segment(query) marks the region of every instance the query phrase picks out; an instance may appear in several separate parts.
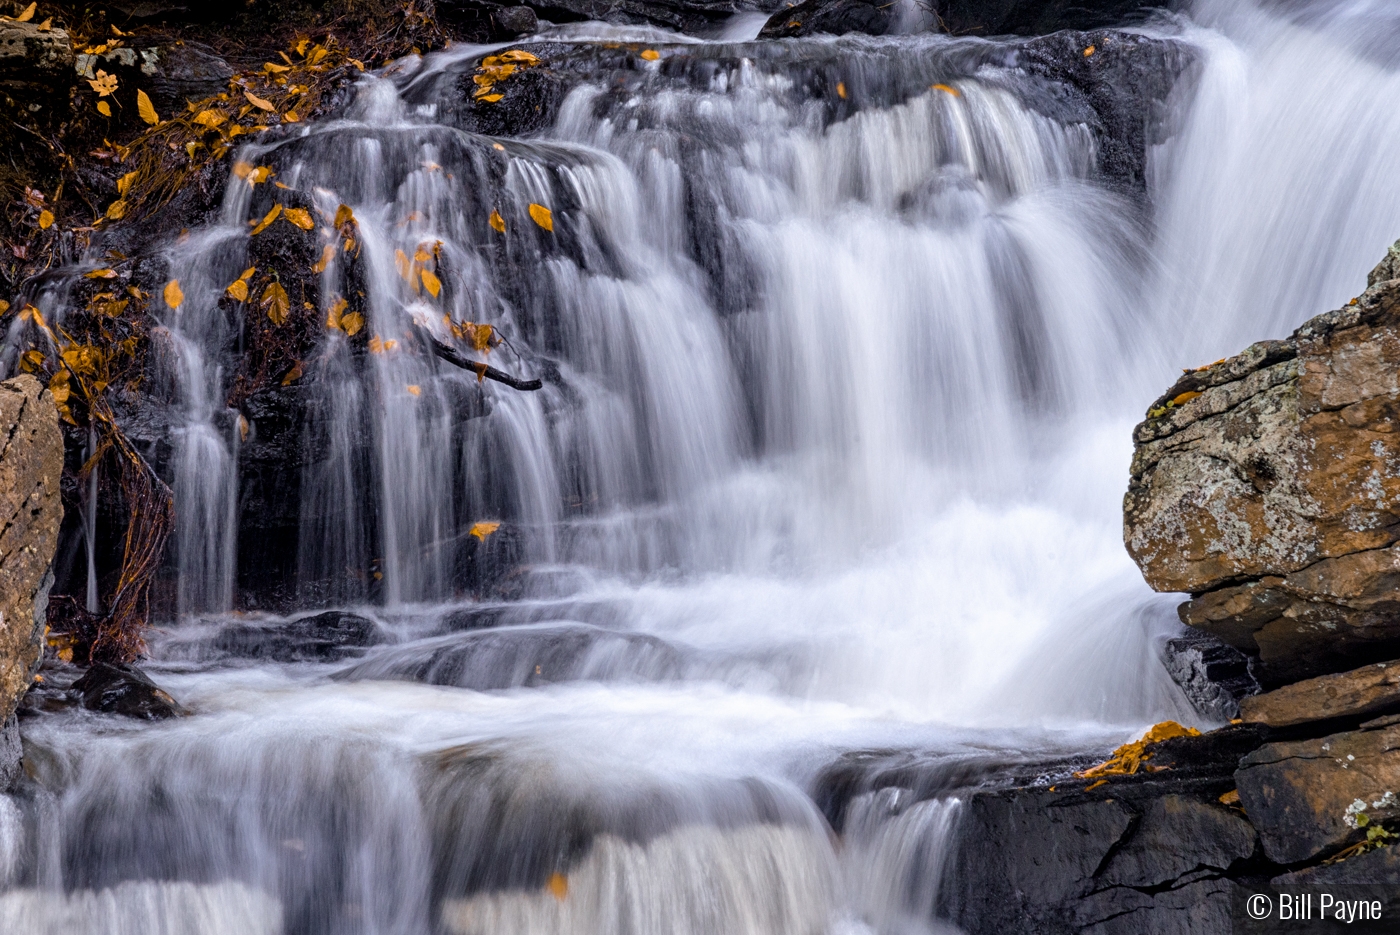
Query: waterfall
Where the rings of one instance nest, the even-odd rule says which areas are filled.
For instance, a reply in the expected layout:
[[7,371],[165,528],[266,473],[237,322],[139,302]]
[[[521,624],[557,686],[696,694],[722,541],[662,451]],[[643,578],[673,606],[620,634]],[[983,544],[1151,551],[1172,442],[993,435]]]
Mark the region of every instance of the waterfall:
[[[1199,721],[1157,661],[1157,644],[1177,630],[1171,597],[1150,594],[1122,546],[1120,507],[1135,421],[1171,377],[1345,302],[1399,231],[1395,96],[1394,18],[1348,0],[1263,4],[1204,0],[1141,30],[1188,61],[1168,98],[1149,109],[1144,187],[1105,175],[1098,119],[1028,67],[1023,43],[929,35],[754,41],[750,17],[713,42],[597,23],[572,26],[531,45],[560,76],[557,100],[520,134],[490,134],[465,99],[484,47],[456,47],[364,76],[335,115],[244,146],[233,158],[274,169],[283,188],[232,179],[217,218],[162,247],[161,261],[185,299],[161,310],[159,385],[171,422],[179,613],[151,638],[150,672],[194,715],[156,724],[54,711],[25,721],[26,755],[42,796],[0,805],[0,928],[42,932],[492,933],[569,932],[926,935],[942,931],[938,892],[967,794],[1002,762],[1034,762],[1123,741],[1158,719]],[[365,318],[357,334],[328,326],[281,398],[296,400],[295,614],[240,612],[240,465],[264,429],[232,390],[242,329],[262,312],[219,302],[260,244],[249,223],[290,198],[318,219],[304,242],[332,249],[305,296],[320,321],[344,298]],[[826,768],[857,752],[913,751],[953,777],[930,786],[856,789],[833,806]],[[423,335],[543,388],[521,392],[434,357]],[[315,637],[326,607],[355,620],[363,646]],[[461,337],[465,324],[492,326],[490,352]],[[344,205],[353,217],[353,249],[329,225]],[[56,321],[66,296],[56,283],[38,301]]]

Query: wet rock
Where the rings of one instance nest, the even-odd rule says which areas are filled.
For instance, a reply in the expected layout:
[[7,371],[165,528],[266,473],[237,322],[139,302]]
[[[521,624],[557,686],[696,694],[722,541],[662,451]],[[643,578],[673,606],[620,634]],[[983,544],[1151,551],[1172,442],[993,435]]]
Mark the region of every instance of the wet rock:
[[1250,671],[1251,658],[1239,650],[1205,633],[1194,633],[1166,641],[1163,651],[1163,663],[1168,672],[1202,716],[1217,721],[1229,721],[1239,716],[1241,700],[1258,692],[1260,687]]
[[384,642],[386,638],[371,619],[340,611],[328,611],[284,623],[265,625],[238,625],[225,628],[212,643],[216,650],[237,656],[278,662],[333,661],[359,654],[364,648]]
[[[1169,7],[1168,1],[1155,4],[1132,0],[1090,0],[1076,3],[1065,0],[938,0],[922,5],[926,27],[959,36],[1044,35],[1063,30],[1090,30],[1124,25],[1145,18],[1152,7]],[[898,5],[868,0],[807,0],[775,12],[760,34],[766,39],[806,35],[860,33],[880,35],[915,24],[899,12]]]
[[232,66],[208,47],[194,42],[185,41],[161,47],[152,57],[150,87],[151,96],[158,111],[184,112],[188,102],[202,100],[226,90],[227,82],[235,74]]
[[[1387,846],[1334,863],[1310,867],[1278,876],[1271,881],[1276,884],[1291,885],[1321,885],[1388,884],[1393,895],[1395,881],[1400,879],[1400,847]],[[1385,917],[1393,917],[1388,907]]]
[[161,720],[181,715],[185,711],[173,698],[136,667],[124,664],[94,663],[84,675],[73,683],[70,690],[86,709],[148,720]]
[[1323,856],[1365,839],[1365,827],[1356,815],[1365,812],[1366,822],[1387,821],[1400,816],[1400,726],[1392,725],[1374,729],[1335,734],[1319,739],[1268,744],[1242,758],[1235,776],[1241,803],[1260,836],[1267,857],[1279,864],[1293,864]]
[[1155,403],[1135,433],[1136,449],[1124,507],[1125,542],[1150,585],[1159,591],[1191,591],[1195,598],[1181,608],[1182,620],[1260,658],[1257,674],[1266,687],[1400,656],[1400,492],[1400,436],[1394,431],[1400,411],[1400,280],[1388,279],[1394,263],[1388,255],[1366,292],[1351,304],[1308,321],[1287,340],[1260,342],[1234,358],[1185,375]]
[[1400,663],[1380,663],[1344,673],[1330,674],[1298,682],[1261,695],[1244,699],[1240,706],[1240,716],[1245,722],[1261,723],[1277,728],[1290,727],[1313,722],[1347,719],[1358,722],[1365,719],[1400,712]]
[[527,6],[514,6],[504,8],[496,12],[493,17],[496,27],[502,32],[516,36],[531,34],[538,30],[538,19],[534,10]]
[[477,630],[394,648],[352,668],[343,677],[355,679],[373,678],[406,679],[483,691],[588,679],[636,681],[679,678],[683,658],[678,650],[660,639],[644,634],[609,630],[582,624],[556,624]]
[[[7,722],[30,683],[41,653],[51,572],[62,516],[60,485],[64,454],[57,409],[50,393],[32,376],[25,375],[0,383],[0,724]],[[9,767],[0,756],[0,773]]]

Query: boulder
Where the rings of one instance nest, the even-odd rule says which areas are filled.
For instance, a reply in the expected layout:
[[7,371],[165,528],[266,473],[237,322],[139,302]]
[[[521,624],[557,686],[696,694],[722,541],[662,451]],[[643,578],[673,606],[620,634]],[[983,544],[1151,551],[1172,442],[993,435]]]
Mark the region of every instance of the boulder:
[[1259,835],[1266,855],[1277,864],[1295,864],[1328,855],[1365,839],[1368,824],[1400,817],[1400,725],[1383,725],[1375,729],[1347,732],[1316,739],[1266,744],[1242,758],[1235,775],[1240,801]]
[[74,52],[69,35],[65,30],[55,28],[43,28],[41,23],[30,22],[20,23],[10,19],[0,20],[0,86],[73,83]]
[[1344,307],[1308,321],[1287,340],[1259,342],[1234,358],[1186,374],[1150,407],[1147,419],[1134,430],[1136,447],[1124,507],[1124,543],[1155,590],[1192,592],[1194,599],[1181,607],[1182,620],[1258,657],[1261,682],[1274,685],[1400,656],[1400,434],[1395,431],[1400,410],[1400,287],[1389,255],[1365,293]]
[[183,41],[159,48],[152,57],[151,97],[159,112],[183,112],[188,102],[202,100],[226,90],[227,84],[234,74],[234,70],[230,64],[211,49],[198,43]]
[[1275,728],[1286,728],[1309,723],[1345,719],[1358,721],[1400,711],[1400,662],[1380,663],[1343,673],[1324,675],[1285,686],[1264,694],[1246,698],[1240,704],[1240,716],[1245,722],[1265,724]]
[[185,711],[173,698],[136,667],[124,664],[95,663],[70,687],[70,694],[89,710],[148,720],[160,720],[182,715]]
[[[48,591],[52,580],[51,570],[62,517],[60,485],[64,453],[56,405],[51,395],[34,376],[25,375],[0,383],[0,725],[7,725],[21,696],[27,691],[42,652]],[[0,779],[9,772],[9,759],[0,751]]]

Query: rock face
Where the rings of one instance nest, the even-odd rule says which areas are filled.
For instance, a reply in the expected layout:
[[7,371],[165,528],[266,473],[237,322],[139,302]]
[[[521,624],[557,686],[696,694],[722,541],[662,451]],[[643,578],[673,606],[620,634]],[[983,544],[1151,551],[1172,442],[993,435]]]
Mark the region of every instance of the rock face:
[[1191,592],[1194,598],[1181,608],[1182,619],[1259,658],[1260,679],[1268,686],[1400,656],[1400,433],[1400,283],[1394,247],[1363,294],[1347,306],[1308,321],[1287,340],[1260,342],[1233,358],[1186,375],[1150,408],[1147,420],[1135,429],[1136,449],[1124,508],[1126,545],[1154,590]]
[[1264,694],[1246,698],[1240,704],[1240,716],[1245,722],[1266,724],[1276,728],[1292,727],[1303,724],[1350,719],[1354,721],[1400,712],[1400,663],[1379,663],[1350,672],[1326,675],[1292,684]]
[[[48,591],[62,513],[60,485],[64,448],[54,399],[34,377],[26,375],[0,383],[0,725],[9,722],[18,700],[28,688],[41,651]],[[8,767],[0,756],[0,780]]]
[[21,23],[8,19],[0,21],[0,83],[50,81],[67,80],[70,84],[74,60],[73,48],[68,33],[61,29],[44,29],[36,22]]
[[[1167,2],[1145,3],[1140,0],[954,0],[937,0],[919,5],[927,12],[930,26],[957,36],[1042,35],[1062,30],[1088,30],[1119,26],[1143,17],[1146,10],[1174,5]],[[874,0],[806,0],[775,12],[760,34],[767,39],[824,33],[843,34],[852,32],[881,35],[910,25],[894,5]]]
[[1229,721],[1239,716],[1242,700],[1257,693],[1260,687],[1254,677],[1250,658],[1243,652],[1204,633],[1190,633],[1185,636],[1168,640],[1164,646],[1163,665],[1201,715],[1216,721]]

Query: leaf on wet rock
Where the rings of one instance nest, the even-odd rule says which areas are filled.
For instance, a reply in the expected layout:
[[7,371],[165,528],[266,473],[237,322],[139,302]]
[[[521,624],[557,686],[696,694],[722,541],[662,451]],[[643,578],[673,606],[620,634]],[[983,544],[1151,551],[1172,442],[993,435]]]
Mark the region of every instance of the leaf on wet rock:
[[278,282],[274,281],[265,288],[261,298],[261,304],[270,320],[276,325],[281,326],[286,320],[289,312],[290,304],[288,296],[284,288]]
[[84,278],[91,279],[109,279],[116,278],[118,274],[113,270],[109,268],[99,268],[90,271],[84,274]]
[[408,256],[400,249],[396,249],[395,254],[395,263],[396,269],[401,278],[407,281],[411,279],[413,274],[413,265]]
[[421,388],[417,385],[410,384],[406,386],[407,392],[415,397],[421,396]]
[[88,83],[100,97],[106,97],[114,93],[118,86],[117,76],[109,74],[103,70],[98,70],[94,79],[88,79]]
[[528,209],[529,215],[536,224],[547,231],[553,232],[553,226],[552,213],[550,209],[540,204],[531,203]]
[[342,316],[348,305],[348,301],[343,297],[337,297],[328,310],[326,322],[327,327],[331,329],[340,329],[344,326]]
[[136,97],[139,117],[147,124],[154,126],[160,124],[160,119],[149,97],[144,90],[138,89]]
[[166,284],[163,291],[163,297],[167,306],[173,309],[177,308],[184,302],[184,294],[178,279],[173,279]]
[[296,361],[293,366],[282,379],[281,386],[287,386],[299,379],[303,376],[303,367],[301,361]]
[[41,211],[38,217],[38,224],[41,230],[46,230],[51,227],[54,223],[55,218],[51,211],[46,209]]
[[383,339],[377,335],[370,339],[368,346],[371,352],[377,354],[385,353],[393,350],[397,345],[397,340],[393,339]]
[[111,117],[112,114],[110,106],[105,100],[96,102],[96,108],[99,113],[106,117]]
[[[481,521],[473,524],[468,531],[470,535],[476,538],[480,541],[484,541],[487,537],[497,531],[501,525],[499,521]],[[563,876],[555,873],[551,878],[551,891],[553,891],[554,883],[554,878],[558,877],[562,882]],[[566,893],[567,886],[565,882],[564,887]]]
[[247,280],[239,279],[229,285],[225,291],[227,296],[241,302],[246,301],[249,293]]
[[848,98],[848,93],[844,82],[838,82],[836,86],[836,91],[840,99],[845,100]]
[[958,89],[946,84],[939,83],[930,86],[931,89],[941,91],[955,97],[961,97],[961,93]]
[[327,244],[323,246],[322,254],[319,259],[311,268],[312,272],[318,274],[324,272],[329,266],[335,255],[336,249],[334,244]]
[[358,312],[351,312],[342,315],[340,319],[340,326],[346,335],[352,337],[360,331],[363,327],[363,315]]
[[216,110],[208,109],[199,112],[193,119],[194,123],[205,127],[209,129],[216,129],[229,119],[224,114]]
[[352,209],[347,205],[342,203],[338,206],[334,220],[334,224],[337,229],[341,228],[348,224],[354,224],[355,220]]
[[250,91],[244,90],[244,97],[255,107],[264,111],[275,113],[277,108],[269,101],[254,94]]
[[660,53],[654,49],[648,49],[641,52],[640,55],[644,60],[655,61],[660,58]]
[[287,208],[284,213],[286,219],[294,225],[302,230],[309,231],[313,229],[315,224],[310,214],[307,210],[300,208]]
[[490,215],[488,220],[491,227],[499,233],[505,233],[506,229],[506,225],[504,220],[498,210],[493,210]]
[[280,203],[275,205],[253,228],[250,235],[256,235],[267,229],[277,218],[281,213],[283,208]]
[[118,220],[124,217],[128,206],[124,200],[119,199],[108,206],[104,216],[110,220]]
[[431,271],[423,268],[420,272],[420,277],[424,288],[434,297],[438,297],[441,291],[441,283],[438,277]]

